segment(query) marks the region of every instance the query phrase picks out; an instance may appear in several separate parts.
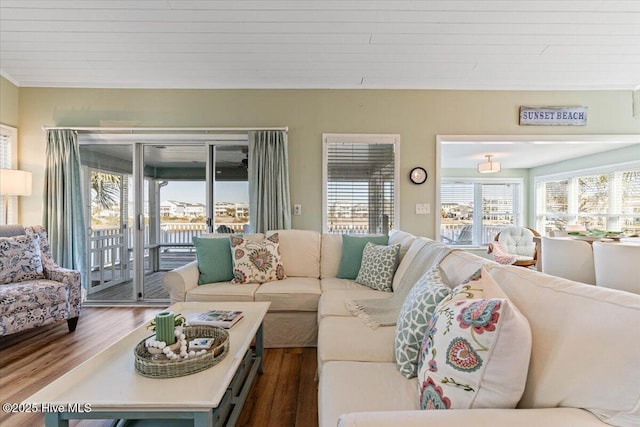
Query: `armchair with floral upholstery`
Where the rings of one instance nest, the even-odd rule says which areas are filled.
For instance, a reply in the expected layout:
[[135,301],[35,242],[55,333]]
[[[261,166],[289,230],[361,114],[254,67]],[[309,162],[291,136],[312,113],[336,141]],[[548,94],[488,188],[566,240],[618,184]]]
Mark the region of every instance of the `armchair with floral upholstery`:
[[67,320],[69,332],[75,332],[81,308],[81,274],[77,271],[63,268],[58,266],[52,257],[46,231],[42,226],[25,227],[13,225],[0,226],[0,337],[21,331],[53,323],[62,320]]

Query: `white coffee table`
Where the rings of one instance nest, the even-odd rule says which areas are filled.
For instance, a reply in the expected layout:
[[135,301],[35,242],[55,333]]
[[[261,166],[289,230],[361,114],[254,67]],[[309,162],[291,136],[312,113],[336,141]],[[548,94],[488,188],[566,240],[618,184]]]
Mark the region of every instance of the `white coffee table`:
[[[38,406],[45,414],[46,426],[68,426],[69,419],[109,419],[154,420],[151,425],[159,425],[160,420],[191,420],[194,427],[211,427],[221,425],[233,425],[237,420],[256,374],[262,371],[263,344],[262,323],[270,302],[208,302],[204,303],[177,303],[168,308],[175,313],[186,314],[214,309],[243,311],[244,317],[229,330],[230,340],[229,353],[221,362],[206,370],[195,374],[175,378],[157,379],[143,377],[135,371],[133,350],[139,342],[153,333],[144,325],[136,329],[30,397],[24,401]],[[255,351],[250,347],[255,337]]]

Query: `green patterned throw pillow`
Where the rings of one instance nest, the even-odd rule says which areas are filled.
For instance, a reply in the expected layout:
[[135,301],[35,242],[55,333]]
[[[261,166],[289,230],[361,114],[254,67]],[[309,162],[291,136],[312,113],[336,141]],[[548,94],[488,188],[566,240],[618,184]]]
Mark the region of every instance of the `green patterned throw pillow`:
[[402,307],[397,321],[394,341],[395,347],[396,365],[401,374],[408,378],[417,376],[420,352],[426,329],[432,317],[436,306],[452,291],[444,285],[440,273],[439,266],[434,266],[422,276],[408,294]]
[[378,245],[368,242],[364,247],[360,269],[355,280],[358,283],[369,287],[375,290],[390,292],[392,291],[392,285],[393,277],[397,267],[400,248],[400,244],[389,246]]

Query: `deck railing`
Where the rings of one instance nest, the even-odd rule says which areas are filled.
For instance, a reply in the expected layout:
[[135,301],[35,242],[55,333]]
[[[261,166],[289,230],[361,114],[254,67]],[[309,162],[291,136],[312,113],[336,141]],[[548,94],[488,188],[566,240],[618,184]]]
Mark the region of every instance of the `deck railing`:
[[[131,247],[134,240],[134,228],[106,227],[93,229],[89,237],[89,249],[88,268],[91,278],[89,292],[96,291],[131,279],[132,253]],[[150,243],[149,226],[144,229],[145,264],[149,255],[149,247],[160,248],[159,255],[176,247],[183,248],[193,248],[193,237],[201,236],[206,230],[206,223],[169,223],[161,225],[157,243]],[[224,223],[215,226],[223,225],[236,232],[245,232],[248,224]]]
[[[458,238],[464,227],[472,224],[461,223],[459,224],[441,224],[440,231],[440,236],[443,236],[447,239],[441,239],[446,243],[450,243],[448,239],[455,242]],[[500,224],[498,225],[486,225],[482,227],[481,245],[487,245],[494,240],[495,236],[502,230],[511,224]]]

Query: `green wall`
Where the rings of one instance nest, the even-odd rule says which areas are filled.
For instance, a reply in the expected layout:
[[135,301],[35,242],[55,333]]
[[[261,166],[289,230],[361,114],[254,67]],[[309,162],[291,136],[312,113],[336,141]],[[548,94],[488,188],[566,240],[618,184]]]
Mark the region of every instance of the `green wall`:
[[573,159],[537,167],[529,169],[532,184],[535,177],[560,173],[571,171],[578,171],[589,168],[593,168],[615,164],[619,164],[634,161],[640,161],[640,144],[629,146],[597,154],[580,157]]
[[9,126],[18,127],[19,123],[19,88],[8,80],[1,76],[0,77],[0,123]]
[[[439,91],[417,90],[145,90],[95,89],[19,88],[20,161],[23,168],[34,172],[33,196],[21,198],[22,219],[24,223],[41,223],[45,136],[41,126],[210,126],[221,127],[288,126],[292,204],[303,204],[302,215],[293,217],[293,227],[298,228],[321,230],[322,193],[321,189],[322,133],[396,133],[401,135],[400,227],[410,232],[433,237],[435,224],[435,171],[436,135],[531,134],[640,134],[640,120],[633,119],[630,91]],[[589,107],[589,125],[582,127],[519,127],[518,110],[521,105],[584,105]],[[430,176],[428,183],[419,186],[411,184],[406,176],[413,166],[425,166]],[[415,203],[430,203],[432,215],[415,215]]]

